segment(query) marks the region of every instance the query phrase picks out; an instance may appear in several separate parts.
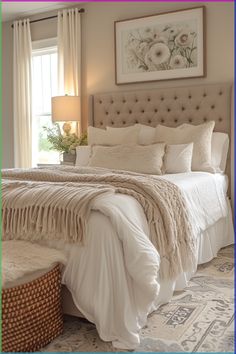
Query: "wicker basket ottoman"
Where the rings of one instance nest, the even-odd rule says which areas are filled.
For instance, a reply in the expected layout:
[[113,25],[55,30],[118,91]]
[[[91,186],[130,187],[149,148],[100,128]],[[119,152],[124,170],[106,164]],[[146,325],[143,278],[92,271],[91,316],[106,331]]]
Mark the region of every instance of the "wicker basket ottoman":
[[42,271],[34,272],[30,274],[31,281],[22,282],[22,278],[19,286],[8,287],[2,290],[2,352],[29,352],[36,351],[43,347],[51,341],[57,336],[62,333],[63,327],[61,292],[61,273],[59,264],[54,265],[49,269]]

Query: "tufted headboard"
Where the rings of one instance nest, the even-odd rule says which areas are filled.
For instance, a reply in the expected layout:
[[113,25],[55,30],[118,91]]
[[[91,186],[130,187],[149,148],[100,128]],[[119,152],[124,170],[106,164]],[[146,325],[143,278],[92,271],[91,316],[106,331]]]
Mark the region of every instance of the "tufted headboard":
[[[214,84],[195,86],[191,86],[146,90],[96,94],[90,97],[89,124],[96,127],[103,128],[107,126],[118,127],[124,127],[139,123],[154,126],[161,124],[172,127],[175,127],[183,123],[200,124],[211,120],[215,120],[215,131],[231,134],[231,85],[226,83],[221,84]],[[230,153],[229,153],[226,173],[230,177]]]

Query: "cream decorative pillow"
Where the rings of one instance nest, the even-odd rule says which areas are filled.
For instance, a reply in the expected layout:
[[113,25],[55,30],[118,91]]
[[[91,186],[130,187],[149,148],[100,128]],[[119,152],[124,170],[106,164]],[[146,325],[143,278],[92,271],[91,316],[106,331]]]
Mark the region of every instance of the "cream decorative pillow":
[[115,131],[119,130],[120,132],[125,133],[129,132],[131,133],[136,132],[137,128],[139,130],[138,139],[138,144],[143,145],[147,145],[154,144],[156,140],[156,128],[148,126],[149,125],[139,124],[135,124],[135,125],[123,128],[114,128],[109,126],[107,127],[107,131]]
[[215,172],[215,169],[211,165],[211,147],[212,133],[214,128],[215,122],[211,120],[210,122],[195,126],[188,124],[184,124],[176,128],[170,128],[165,126],[159,125],[156,128],[156,142],[164,142],[168,144],[187,144],[193,142],[192,170],[198,171]]
[[88,165],[91,152],[91,146],[87,145],[89,146],[77,146],[76,149],[76,158],[75,165],[78,166],[86,166]]
[[156,174],[158,175],[162,173],[163,158],[165,150],[165,144],[155,144],[146,146],[135,145],[137,146],[120,145],[112,147],[98,146],[92,146],[92,154],[90,158],[89,166],[98,167],[136,172],[141,173],[152,174]]
[[113,128],[107,127],[107,130],[97,128],[90,126],[88,128],[88,144],[91,145],[106,145],[110,146],[117,145],[133,145],[137,144],[139,131],[140,127],[133,127],[135,126],[124,128]]
[[213,132],[212,137],[212,141],[211,150],[212,148],[211,155],[211,163],[217,172],[224,172],[226,168],[228,151],[229,149],[229,135],[225,133],[217,132]]
[[137,124],[134,126],[138,126],[140,129],[138,139],[138,143],[141,145],[147,145],[154,144],[156,141],[156,128],[141,124]]
[[189,144],[167,145],[165,154],[164,159],[164,167],[165,173],[179,173],[190,172],[191,170],[192,157],[193,147],[193,143]]

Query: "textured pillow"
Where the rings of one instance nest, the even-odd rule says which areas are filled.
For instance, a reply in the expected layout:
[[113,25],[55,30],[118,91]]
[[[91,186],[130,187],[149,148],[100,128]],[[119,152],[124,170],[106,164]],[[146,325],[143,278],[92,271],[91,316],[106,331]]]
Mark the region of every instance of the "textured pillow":
[[226,167],[228,151],[229,147],[229,138],[228,134],[224,133],[217,132],[213,132],[212,137],[212,141],[211,150],[212,148],[211,155],[211,163],[217,172],[224,172]]
[[78,166],[86,166],[88,165],[91,152],[91,146],[77,146],[76,149],[76,160],[75,165]]
[[133,145],[137,144],[139,131],[140,127],[134,127],[134,126],[126,128],[113,128],[107,127],[107,130],[97,128],[90,126],[88,128],[88,144],[91,145],[106,145],[110,146],[115,145]]
[[179,173],[190,172],[191,170],[192,157],[193,147],[193,143],[189,144],[167,145],[165,154],[164,159],[164,167],[165,173]]
[[131,171],[140,173],[155,174],[162,174],[163,155],[164,157],[165,144],[152,144],[154,145],[142,146],[138,145],[134,146],[125,146],[120,145],[112,147],[98,146],[92,146],[92,154],[90,158],[89,166],[98,167],[108,168],[113,169]]
[[196,126],[188,124],[184,124],[176,128],[170,128],[165,126],[159,125],[156,128],[156,142],[164,142],[168,144],[187,144],[193,142],[192,170],[198,171],[215,172],[215,169],[211,165],[211,147],[212,133],[214,128],[215,122],[211,121],[201,125]]
[[143,145],[149,145],[155,143],[156,139],[156,128],[151,127],[146,125],[141,124],[137,124],[134,126],[138,126],[140,128],[139,133],[138,140],[138,144]]

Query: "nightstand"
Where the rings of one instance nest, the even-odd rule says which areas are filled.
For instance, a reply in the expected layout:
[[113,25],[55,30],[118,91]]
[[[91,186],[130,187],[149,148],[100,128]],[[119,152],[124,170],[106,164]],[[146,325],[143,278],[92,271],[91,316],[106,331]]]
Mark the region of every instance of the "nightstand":
[[53,164],[45,164],[41,163],[36,165],[38,166],[36,167],[48,167],[59,166],[61,165],[57,163]]
[[76,166],[75,165],[75,163],[73,162],[66,162],[62,161],[61,160],[60,165]]

